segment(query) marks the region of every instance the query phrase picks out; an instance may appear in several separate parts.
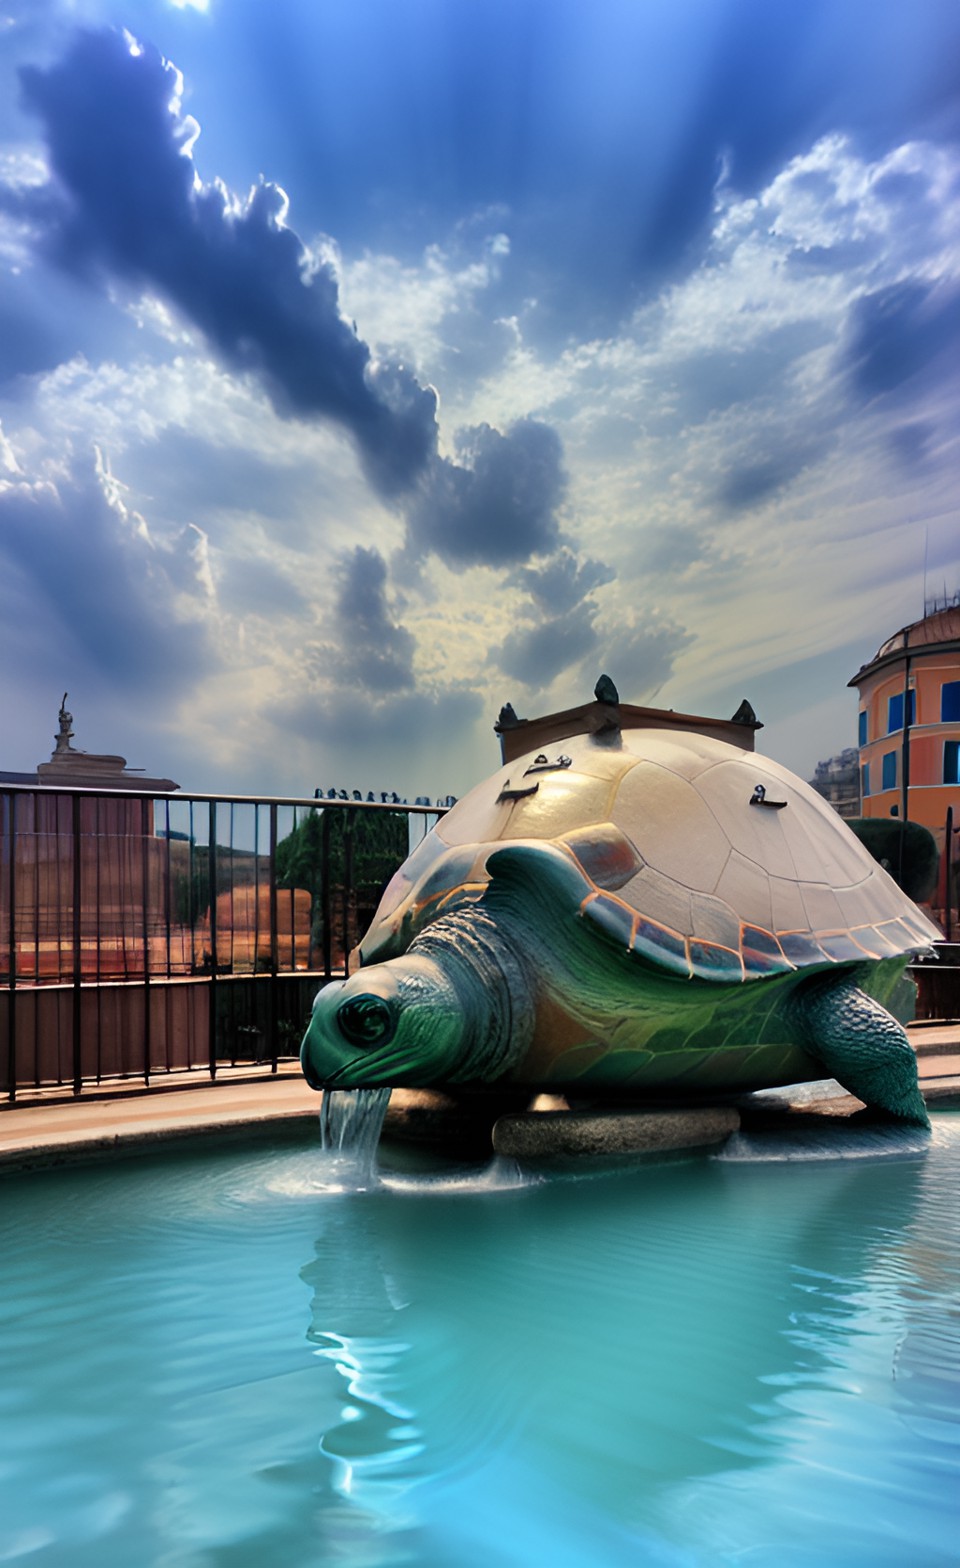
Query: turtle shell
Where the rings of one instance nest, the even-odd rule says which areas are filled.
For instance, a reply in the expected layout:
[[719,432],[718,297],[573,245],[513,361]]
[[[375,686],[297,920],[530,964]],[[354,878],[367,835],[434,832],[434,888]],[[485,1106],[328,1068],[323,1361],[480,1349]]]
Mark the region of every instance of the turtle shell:
[[581,917],[599,934],[641,959],[677,976],[729,983],[800,970],[905,956],[928,948],[940,933],[886,874],[827,803],[810,787],[774,761],[693,732],[637,728],[608,740],[582,735],[565,741],[559,750],[519,758],[476,787],[441,819],[390,882],[360,952],[364,964],[399,955],[427,923],[453,908],[481,898],[491,878],[487,860],[506,843],[549,844],[571,858],[582,878]]

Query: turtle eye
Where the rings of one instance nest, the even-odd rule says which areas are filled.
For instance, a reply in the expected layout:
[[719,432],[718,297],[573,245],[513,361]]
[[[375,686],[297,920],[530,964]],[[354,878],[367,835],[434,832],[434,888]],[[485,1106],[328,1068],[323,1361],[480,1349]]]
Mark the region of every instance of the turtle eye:
[[337,1010],[337,1023],[342,1034],[352,1046],[369,1047],[386,1043],[392,1036],[396,1027],[396,1019],[394,1009],[380,997],[370,994],[364,994],[351,998],[342,1003]]

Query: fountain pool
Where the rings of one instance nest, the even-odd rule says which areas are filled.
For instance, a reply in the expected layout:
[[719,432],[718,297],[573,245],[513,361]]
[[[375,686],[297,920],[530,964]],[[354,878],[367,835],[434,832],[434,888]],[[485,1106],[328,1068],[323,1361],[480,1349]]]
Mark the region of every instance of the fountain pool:
[[0,1560],[40,1568],[395,1568],[624,1568],[729,1564],[783,1568],[955,1564],[960,1528],[960,1252],[956,1196],[960,1179],[960,1118],[939,1114],[926,1152],[890,1158],[779,1160],[739,1144],[736,1158],[703,1157],[596,1176],[525,1178],[513,1167],[427,1176],[398,1168],[365,1179],[315,1141],[276,1150],[224,1148],[9,1177],[1,1185]]

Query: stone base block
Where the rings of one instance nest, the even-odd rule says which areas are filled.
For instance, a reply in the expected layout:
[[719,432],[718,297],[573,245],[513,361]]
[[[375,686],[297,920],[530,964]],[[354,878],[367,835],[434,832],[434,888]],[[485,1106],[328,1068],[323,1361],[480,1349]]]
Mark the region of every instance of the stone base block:
[[651,1155],[720,1144],[740,1127],[740,1113],[732,1106],[703,1106],[687,1108],[641,1111],[552,1111],[502,1115],[492,1128],[495,1153],[530,1162],[586,1156]]

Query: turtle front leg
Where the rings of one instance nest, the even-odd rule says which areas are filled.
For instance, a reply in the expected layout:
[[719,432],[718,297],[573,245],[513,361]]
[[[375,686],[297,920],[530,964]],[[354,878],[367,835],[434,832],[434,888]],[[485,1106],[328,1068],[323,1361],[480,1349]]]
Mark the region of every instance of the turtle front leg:
[[846,1089],[868,1105],[882,1109],[900,1120],[929,1128],[930,1122],[919,1088],[916,1058],[903,1027],[881,1004],[865,994],[849,975],[813,982],[799,993],[796,1000],[809,1050]]

